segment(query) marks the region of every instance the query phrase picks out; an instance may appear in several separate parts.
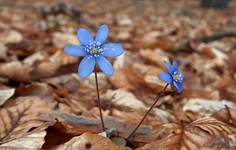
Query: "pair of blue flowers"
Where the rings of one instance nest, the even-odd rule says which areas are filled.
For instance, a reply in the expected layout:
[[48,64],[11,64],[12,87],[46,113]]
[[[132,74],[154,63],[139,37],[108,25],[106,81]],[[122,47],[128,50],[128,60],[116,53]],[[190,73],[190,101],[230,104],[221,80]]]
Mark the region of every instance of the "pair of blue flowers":
[[[108,57],[113,58],[118,56],[122,54],[124,50],[121,44],[115,43],[106,43],[107,38],[108,36],[109,30],[107,25],[101,25],[98,30],[94,39],[91,33],[85,29],[84,28],[80,28],[77,32],[77,36],[79,41],[80,41],[80,45],[69,45],[64,48],[64,50],[65,54],[78,57],[82,56],[84,57],[81,61],[78,68],[78,73],[81,78],[85,78],[87,77],[93,72],[96,65],[100,68],[100,70],[108,76],[112,75],[114,71],[112,66],[111,63],[105,58]],[[165,82],[175,88],[178,93],[181,93],[183,90],[183,81],[184,77],[183,74],[179,71],[177,62],[173,60],[173,65],[169,64],[168,62],[164,61],[164,65],[166,66],[167,70],[167,72],[163,72],[159,77],[159,79]]]

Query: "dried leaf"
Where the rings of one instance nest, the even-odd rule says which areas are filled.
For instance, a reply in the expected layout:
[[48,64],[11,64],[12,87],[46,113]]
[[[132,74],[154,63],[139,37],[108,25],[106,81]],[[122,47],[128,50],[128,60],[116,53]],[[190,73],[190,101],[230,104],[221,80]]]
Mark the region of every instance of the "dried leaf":
[[64,144],[56,148],[56,150],[73,150],[71,149],[85,150],[89,149],[90,150],[123,150],[111,142],[111,140],[102,136],[95,134],[89,133],[85,133],[80,136],[72,138],[71,140]]
[[231,125],[234,125],[236,128],[236,109],[230,108],[227,106],[225,106],[225,108],[220,110],[217,112],[213,114],[212,113],[212,117],[213,117],[225,123],[227,123]]
[[29,68],[25,66],[20,62],[16,61],[13,61],[8,63],[2,64],[0,66],[0,76],[8,78],[15,81],[26,82],[30,81],[29,72]]
[[51,104],[47,103],[43,100],[38,97],[32,97],[20,97],[19,98],[15,100],[15,104],[13,106],[7,107],[0,109],[0,143],[4,143],[17,138],[24,136],[28,132],[33,129],[44,125],[46,123],[43,121],[39,120],[38,116],[43,113],[47,113],[51,111],[51,110],[54,106],[54,104]]
[[141,50],[140,53],[141,57],[147,61],[156,65],[162,68],[163,69],[164,69],[163,62],[165,60],[167,60],[167,58],[161,55],[160,54],[161,51],[157,49],[158,50],[152,51],[154,50]]
[[193,99],[189,99],[187,103],[183,106],[183,110],[186,112],[189,111],[198,113],[201,116],[208,116],[226,107],[224,106],[227,105],[229,107],[236,109],[236,104],[233,103],[225,100],[220,100],[222,101],[216,100],[211,100],[196,98],[191,98]]
[[111,99],[112,103],[115,103],[113,104],[129,107],[135,109],[146,109],[146,107],[142,101],[138,99],[131,93],[121,89],[117,89],[119,90],[111,91],[108,90],[106,94],[107,99]]
[[[71,115],[63,114],[59,112],[55,112],[49,115],[45,115],[41,116],[42,121],[43,120],[58,120],[61,124],[61,131],[62,129],[64,133],[66,133],[70,135],[79,135],[86,132],[100,133],[101,132],[100,119],[94,119],[88,118],[81,116],[75,116]],[[114,129],[114,135],[118,134],[120,137],[127,138],[127,137],[130,133],[130,131],[136,127],[136,125],[128,124],[122,120],[112,117],[105,117],[104,120],[105,127],[108,129]],[[135,134],[135,138],[131,141],[138,142],[146,143],[149,142],[151,138],[152,139],[151,135],[148,135],[152,132],[150,128],[145,126],[141,126],[137,131]]]
[[185,125],[168,124],[163,126],[166,126],[163,130],[156,135],[158,135],[157,140],[140,148],[136,149],[139,150],[175,150],[179,149],[184,150],[206,149],[215,149],[230,148],[231,144],[231,140],[229,136],[230,135],[235,135],[236,133],[236,128],[233,128],[224,123],[213,118],[201,118],[189,124]]
[[41,149],[43,144],[44,144],[45,140],[44,142],[44,138],[46,135],[46,131],[42,131],[40,132],[31,134],[17,139],[4,144],[0,145],[0,149],[14,149],[27,150],[31,149],[32,150],[36,150]]
[[4,104],[10,97],[14,95],[15,91],[14,87],[13,89],[10,89],[0,90],[0,106]]

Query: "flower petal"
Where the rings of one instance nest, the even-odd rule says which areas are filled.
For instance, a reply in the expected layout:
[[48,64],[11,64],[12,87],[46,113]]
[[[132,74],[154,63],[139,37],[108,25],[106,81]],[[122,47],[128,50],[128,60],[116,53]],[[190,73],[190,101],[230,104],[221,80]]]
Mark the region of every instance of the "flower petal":
[[101,25],[98,30],[96,34],[95,42],[96,41],[101,43],[101,44],[105,42],[108,36],[109,30],[107,25]]
[[181,93],[183,90],[183,84],[179,82],[175,82],[174,80],[174,85],[178,93]]
[[162,72],[159,77],[159,79],[169,84],[172,84],[173,79],[172,78],[170,74],[166,72]]
[[79,65],[78,72],[78,73],[81,78],[85,78],[89,76],[93,71],[95,66],[95,58],[93,56],[89,55],[87,55],[87,56],[83,58]]
[[178,71],[178,65],[176,61],[174,59],[172,66],[172,68],[174,71]]
[[170,64],[166,61],[163,62],[165,66],[170,74],[173,74],[174,72],[175,71],[171,65],[172,64]]
[[84,28],[80,28],[77,32],[77,37],[82,45],[86,45],[93,41],[93,37],[91,33],[85,29]]
[[109,44],[104,44],[103,48],[104,50],[103,55],[107,57],[116,57],[122,54],[124,50],[123,49],[122,45],[117,43],[107,43]]
[[113,73],[113,68],[111,64],[105,57],[101,56],[99,56],[98,58],[97,56],[97,60],[96,58],[99,67],[101,70],[102,71],[108,76],[111,76]]
[[64,52],[66,55],[75,56],[85,56],[86,54],[86,52],[84,51],[82,46],[76,45],[69,45],[65,47],[64,48]]

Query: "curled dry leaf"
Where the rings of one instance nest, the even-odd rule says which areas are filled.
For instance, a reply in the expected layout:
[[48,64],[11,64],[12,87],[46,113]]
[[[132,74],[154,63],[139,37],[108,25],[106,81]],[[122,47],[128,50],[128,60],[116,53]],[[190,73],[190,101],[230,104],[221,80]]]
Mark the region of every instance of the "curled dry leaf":
[[236,109],[230,108],[227,106],[225,106],[225,108],[220,110],[220,111],[217,112],[212,115],[212,117],[213,117],[223,122],[227,123],[231,125],[234,125],[236,128]]
[[14,95],[15,91],[14,87],[13,89],[10,89],[0,90],[0,106],[4,104],[10,97]]
[[[29,84],[25,86],[23,86],[16,88],[16,95],[19,96],[37,96],[43,98],[53,97],[55,94],[54,95],[53,90],[48,84],[44,83],[34,82],[31,84]],[[46,100],[49,101],[49,100],[50,99]]]
[[62,51],[58,51],[54,53],[49,59],[50,60],[44,61],[43,61],[35,67],[35,68],[30,74],[34,80],[40,80],[38,79],[50,77],[56,74],[57,70],[66,62],[66,57]]
[[137,149],[138,150],[178,150],[187,150],[208,149],[212,149],[216,150],[226,148],[233,148],[233,145],[231,143],[231,139],[228,135],[235,135],[236,133],[236,128],[234,128],[220,121],[213,118],[201,118],[189,124],[185,125],[169,124],[163,126],[167,126],[166,127],[156,134],[159,136],[156,141],[150,143],[142,147]]
[[22,82],[29,82],[30,80],[29,72],[29,68],[25,66],[20,62],[16,61],[13,61],[8,63],[2,64],[0,66],[0,75],[1,77],[5,77],[12,80]]
[[38,116],[43,113],[47,113],[50,112],[53,107],[54,104],[51,105],[43,100],[41,98],[32,96],[33,97],[20,97],[15,100],[15,104],[13,106],[7,107],[0,109],[0,143],[5,143],[11,140],[24,136],[31,130],[44,125],[47,122],[39,120]]
[[89,133],[85,133],[80,136],[72,138],[71,140],[66,143],[61,145],[56,148],[56,150],[75,150],[73,149],[82,150],[117,150],[123,150],[117,146],[118,145],[113,144],[111,140],[102,136],[95,134]]
[[2,144],[1,146],[0,144],[0,149],[14,149],[27,150],[31,149],[32,150],[36,150],[41,149],[43,144],[44,144],[45,140],[44,142],[44,138],[46,135],[46,131],[43,131],[35,133],[19,138],[14,140],[7,143]]
[[220,110],[225,108],[225,106],[227,106],[236,109],[236,104],[233,103],[228,101],[222,100],[223,101],[215,100],[211,100],[196,98],[191,98],[193,99],[189,99],[187,103],[183,106],[183,110],[186,112],[188,112],[188,111],[197,113],[201,116],[208,116]]

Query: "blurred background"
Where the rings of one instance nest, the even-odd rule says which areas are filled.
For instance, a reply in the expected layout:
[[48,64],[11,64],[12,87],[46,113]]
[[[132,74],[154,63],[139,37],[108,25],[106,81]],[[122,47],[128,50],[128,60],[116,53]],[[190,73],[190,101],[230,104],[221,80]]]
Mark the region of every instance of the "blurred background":
[[[110,116],[124,120],[126,124],[131,123],[137,124],[148,107],[154,102],[154,97],[165,86],[157,77],[166,68],[162,65],[164,60],[170,61],[176,60],[185,76],[184,85],[184,92],[180,95],[169,88],[152,113],[144,123],[152,126],[155,131],[159,131],[160,125],[185,121],[191,122],[204,117],[213,115],[218,112],[227,118],[215,117],[231,127],[233,121],[229,123],[230,118],[225,111],[221,112],[222,109],[230,110],[234,120],[236,115],[236,46],[236,0],[230,0],[70,0],[64,1],[60,0],[0,0],[0,89],[11,89],[0,101],[1,109],[17,107],[14,112],[18,113],[18,102],[24,106],[24,101],[31,102],[30,106],[40,102],[47,103],[39,108],[48,108],[41,112],[48,113],[56,111],[73,115],[81,115],[96,118],[100,117],[96,101],[96,93],[93,75],[87,79],[80,79],[76,73],[80,58],[66,56],[63,52],[64,46],[68,44],[79,44],[75,33],[79,28],[83,27],[95,34],[97,27],[105,23],[110,27],[109,41],[122,43],[126,53],[112,61],[116,73],[111,78],[106,78],[103,73],[99,73],[99,84],[102,101],[103,112],[105,117]],[[55,141],[51,143],[46,140],[46,145],[54,145],[64,143],[66,141]],[[35,96],[40,99],[33,98],[28,96]],[[208,145],[209,141],[204,144]]]

